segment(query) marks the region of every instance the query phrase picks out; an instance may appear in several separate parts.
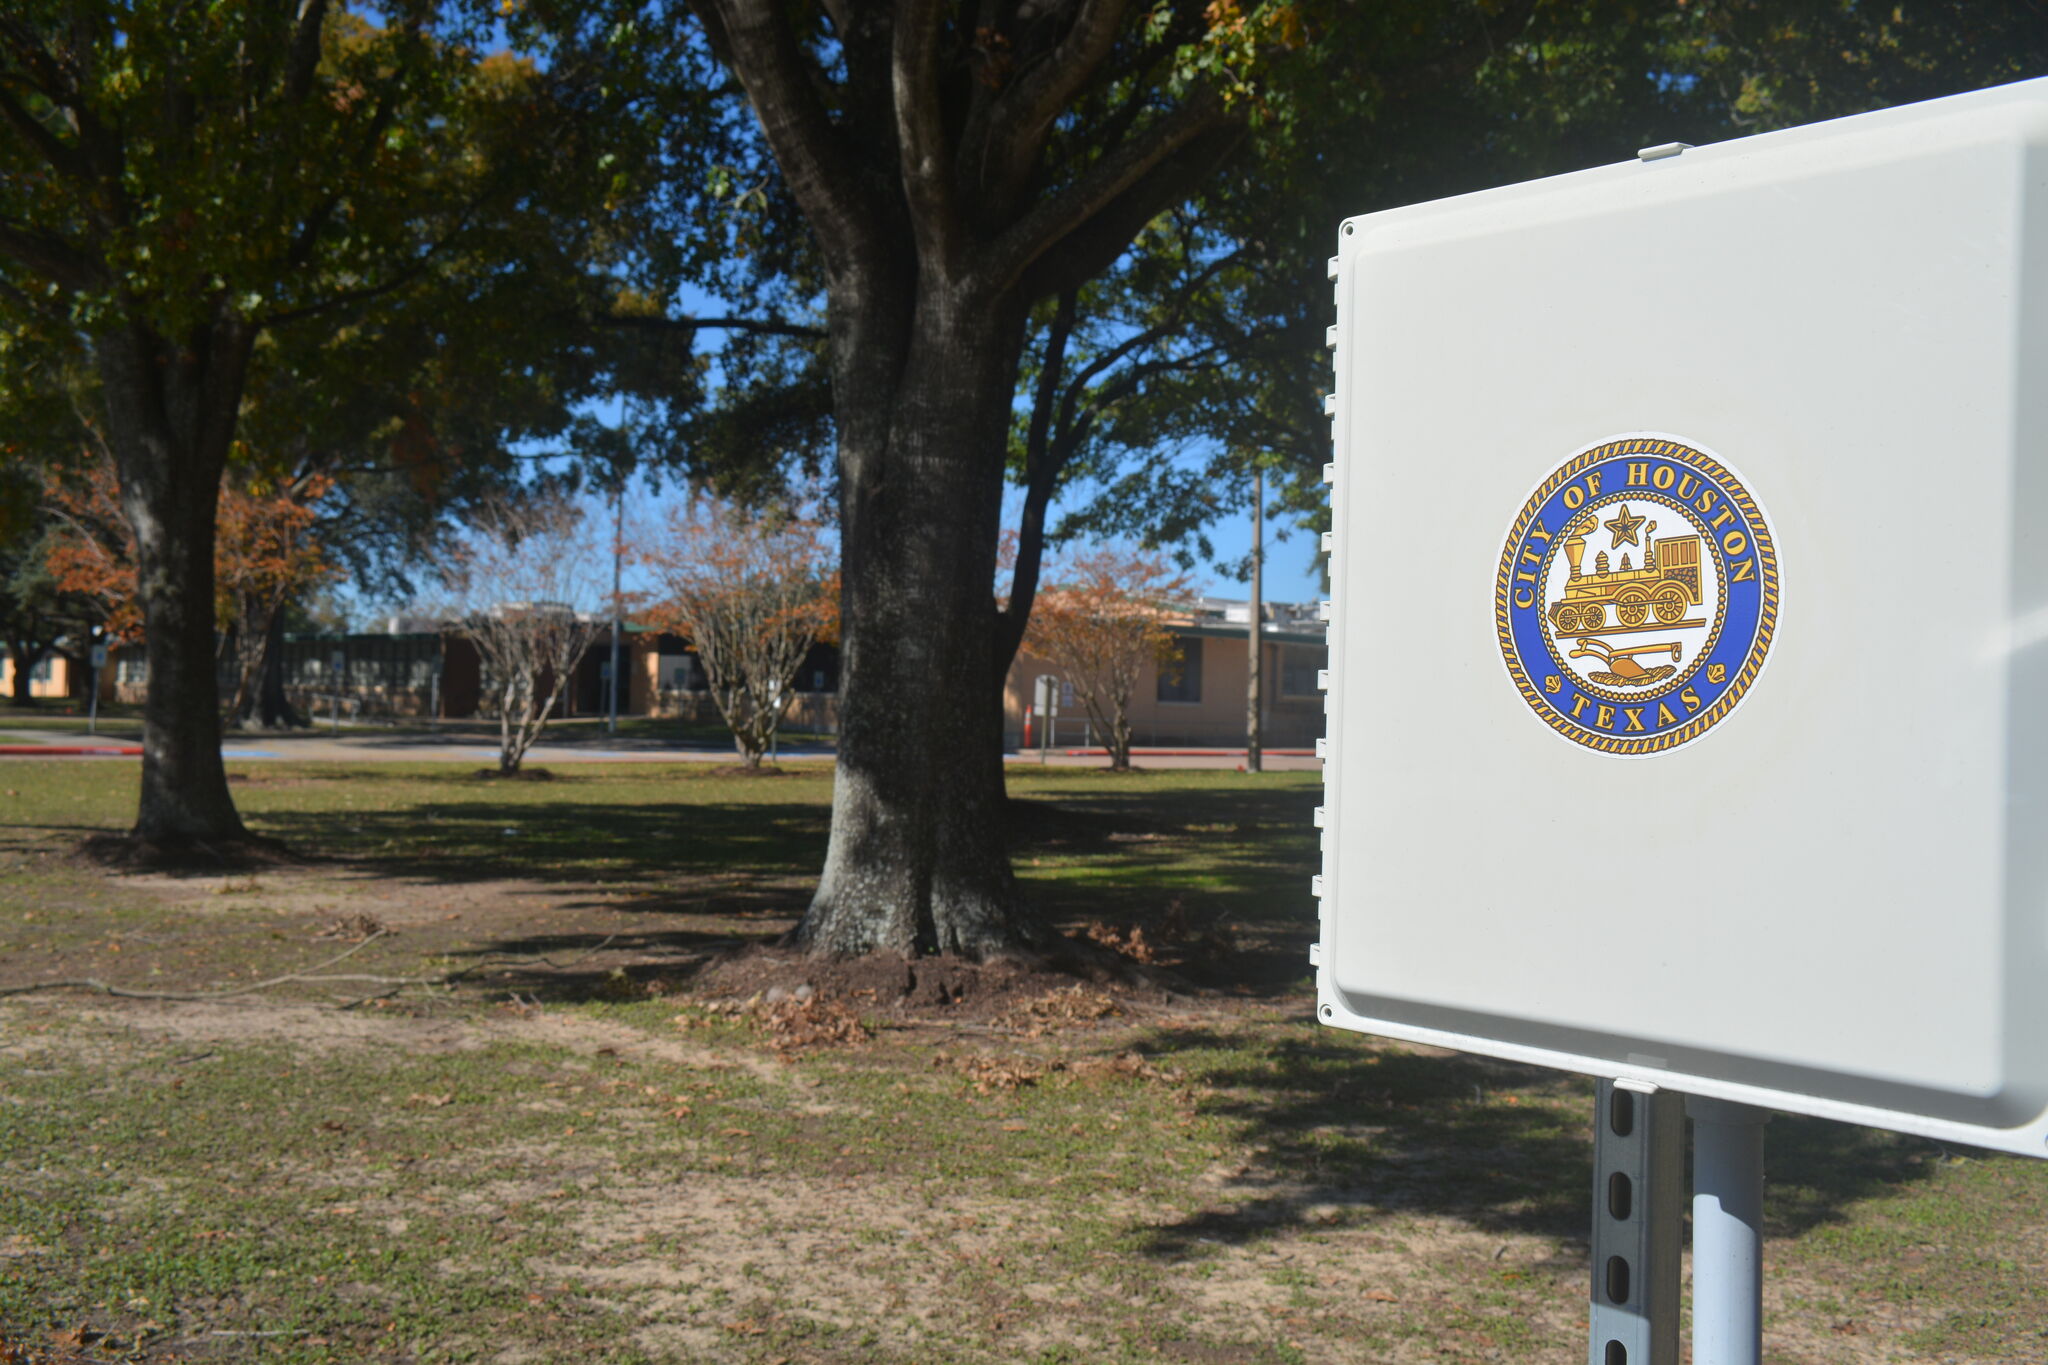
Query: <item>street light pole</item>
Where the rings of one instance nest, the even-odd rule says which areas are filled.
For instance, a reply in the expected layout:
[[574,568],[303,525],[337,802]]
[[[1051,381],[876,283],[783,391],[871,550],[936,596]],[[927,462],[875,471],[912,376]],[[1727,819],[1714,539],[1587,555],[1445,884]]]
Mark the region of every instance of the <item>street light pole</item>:
[[623,535],[623,497],[624,481],[621,477],[615,489],[614,564],[607,725],[607,735],[616,735],[617,730],[621,655],[621,602]]
[[1248,662],[1246,772],[1262,772],[1261,698],[1263,470],[1254,468],[1250,588],[1248,619],[1249,656]]

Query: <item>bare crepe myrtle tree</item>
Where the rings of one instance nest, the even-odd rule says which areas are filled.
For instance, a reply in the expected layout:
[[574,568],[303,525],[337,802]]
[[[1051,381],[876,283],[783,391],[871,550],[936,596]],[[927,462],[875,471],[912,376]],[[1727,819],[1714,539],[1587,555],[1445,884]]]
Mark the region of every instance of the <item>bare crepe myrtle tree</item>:
[[1132,739],[1129,705],[1146,661],[1164,663],[1171,637],[1167,622],[1190,590],[1190,582],[1161,555],[1140,550],[1103,547],[1071,557],[1055,586],[1041,590],[1025,636],[1025,646],[1063,672],[1107,747],[1112,771],[1129,770]]
[[836,632],[839,589],[834,555],[819,521],[795,514],[760,518],[705,498],[676,511],[640,557],[651,573],[657,604],[643,614],[650,625],[689,637],[702,662],[713,697],[746,768],[758,768],[788,710],[796,675],[814,644]]
[[608,627],[596,610],[605,592],[602,548],[589,531],[583,509],[564,494],[548,493],[521,499],[493,498],[475,510],[458,560],[445,576],[453,597],[443,614],[452,631],[473,644],[481,658],[484,706],[495,711],[500,725],[499,776],[516,775],[591,644]]

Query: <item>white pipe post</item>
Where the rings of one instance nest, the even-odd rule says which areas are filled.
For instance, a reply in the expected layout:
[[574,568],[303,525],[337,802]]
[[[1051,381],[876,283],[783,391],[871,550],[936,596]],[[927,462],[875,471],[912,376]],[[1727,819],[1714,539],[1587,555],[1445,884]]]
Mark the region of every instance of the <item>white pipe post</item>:
[[1687,1099],[1687,1111],[1693,1122],[1694,1155],[1693,1236],[1693,1365],[1761,1365],[1762,1277],[1763,1131],[1770,1112],[1745,1105],[1693,1096]]
[[608,669],[607,734],[615,737],[618,723],[620,678],[622,665],[621,634],[623,629],[621,599],[622,586],[623,526],[623,477],[615,490],[614,571]]

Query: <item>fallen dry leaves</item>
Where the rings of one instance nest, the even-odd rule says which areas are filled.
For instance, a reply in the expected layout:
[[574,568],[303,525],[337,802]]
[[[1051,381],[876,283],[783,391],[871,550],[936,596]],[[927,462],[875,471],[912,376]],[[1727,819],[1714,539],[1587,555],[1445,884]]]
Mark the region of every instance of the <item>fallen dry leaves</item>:
[[398,932],[372,914],[358,913],[353,915],[333,919],[311,937],[318,939],[334,939],[361,942],[373,937],[393,935]]
[[1038,1037],[1059,1028],[1095,1023],[1105,1019],[1123,1015],[1124,1009],[1108,994],[1079,982],[1069,987],[1054,988],[1044,995],[1007,1010],[990,1022],[997,1027],[1014,1029],[1029,1037]]
[[1147,940],[1144,929],[1139,926],[1110,926],[1098,920],[1089,924],[1084,932],[1087,939],[1133,961],[1143,964],[1153,964],[1159,959],[1155,946]]
[[1124,1079],[1177,1083],[1184,1078],[1179,1070],[1158,1066],[1137,1052],[1127,1051],[1111,1055],[1049,1059],[1026,1055],[1000,1057],[985,1053],[957,1055],[942,1052],[933,1054],[933,1067],[960,1070],[977,1094],[1012,1092],[1056,1074],[1077,1080]]

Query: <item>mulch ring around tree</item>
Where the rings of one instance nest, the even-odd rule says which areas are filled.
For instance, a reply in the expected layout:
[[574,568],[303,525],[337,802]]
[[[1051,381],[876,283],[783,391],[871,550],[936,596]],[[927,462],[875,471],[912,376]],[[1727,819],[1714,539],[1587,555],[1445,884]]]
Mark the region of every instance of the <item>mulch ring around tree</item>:
[[811,957],[799,949],[773,945],[750,945],[714,959],[689,981],[688,993],[702,1000],[746,1001],[820,998],[899,1019],[938,1018],[979,1024],[1032,1011],[1049,999],[1088,1000],[1087,1009],[1100,1011],[1099,1001],[1153,1008],[1208,993],[1167,972],[1135,964],[1093,944],[1069,939],[1045,955],[976,961],[949,953],[911,958],[880,952],[847,959]]

